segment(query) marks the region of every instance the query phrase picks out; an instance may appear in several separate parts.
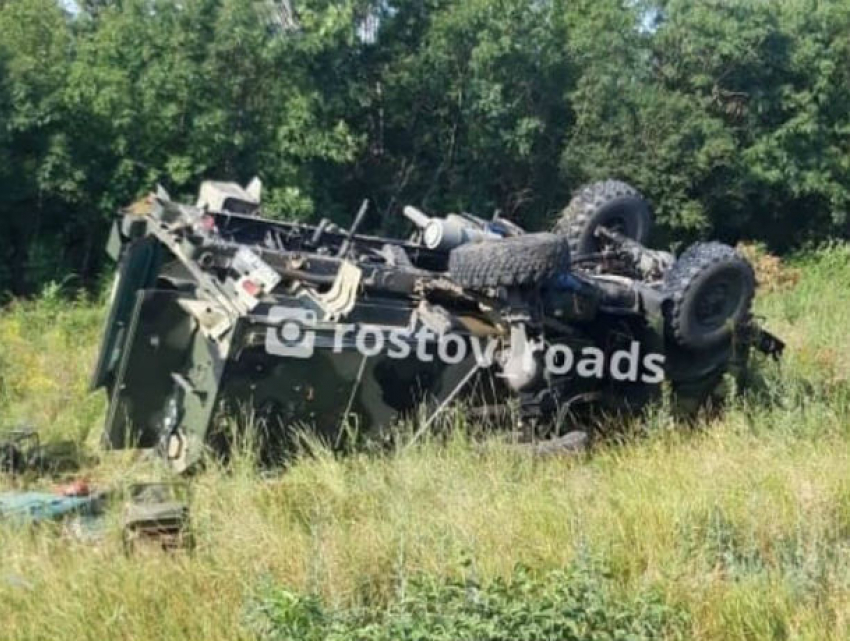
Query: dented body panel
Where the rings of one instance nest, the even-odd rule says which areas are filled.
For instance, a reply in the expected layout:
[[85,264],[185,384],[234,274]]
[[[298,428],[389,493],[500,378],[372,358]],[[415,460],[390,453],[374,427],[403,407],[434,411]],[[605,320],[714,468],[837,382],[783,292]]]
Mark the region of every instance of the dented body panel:
[[[409,208],[405,213],[421,230],[408,241],[357,234],[365,205],[350,231],[324,221],[316,226],[270,220],[259,216],[259,184],[248,188],[204,186],[196,207],[175,203],[162,190],[123,213],[113,231],[109,249],[118,262],[114,290],[91,387],[105,389],[110,399],[103,438],[108,448],[155,447],[176,471],[189,470],[208,449],[226,452],[236,424],[254,426],[268,441],[286,445],[296,430],[308,429],[335,446],[347,430],[365,433],[391,429],[397,418],[419,418],[427,423],[452,400],[464,397],[480,415],[514,406],[533,424],[562,421],[580,405],[634,409],[659,396],[663,376],[701,400],[765,333],[748,324],[726,348],[700,359],[670,343],[663,313],[667,294],[656,284],[609,274],[564,269],[531,285],[474,289],[460,286],[449,267],[451,253],[458,243],[494,242],[524,233],[506,220],[483,221],[468,215],[434,219]],[[587,376],[549,371],[558,363],[543,363],[553,345],[594,352],[608,362],[621,350],[641,351],[623,357],[640,360],[644,378],[625,385],[611,369]],[[666,268],[666,255],[628,245],[636,265],[644,261],[647,272]],[[651,350],[664,355],[665,363],[652,371]],[[520,346],[532,355],[527,363],[515,357]]]

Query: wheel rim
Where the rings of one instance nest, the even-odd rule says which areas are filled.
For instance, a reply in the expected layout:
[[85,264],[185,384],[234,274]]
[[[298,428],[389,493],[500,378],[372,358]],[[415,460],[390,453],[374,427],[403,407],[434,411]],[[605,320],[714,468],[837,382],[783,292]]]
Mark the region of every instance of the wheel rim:
[[596,237],[596,229],[603,228],[611,232],[614,232],[628,238],[634,239],[638,232],[637,223],[629,215],[629,203],[616,202],[608,205],[608,210],[600,222],[593,229],[589,230],[590,242],[593,252],[599,252],[611,244],[603,238]]
[[626,221],[623,217],[617,216],[606,222],[603,226],[610,231],[623,235],[628,235],[628,227]]
[[697,325],[704,331],[710,331],[722,328],[731,320],[735,319],[739,311],[744,290],[743,280],[740,275],[728,273],[719,273],[705,283],[702,293],[696,303],[693,316]]

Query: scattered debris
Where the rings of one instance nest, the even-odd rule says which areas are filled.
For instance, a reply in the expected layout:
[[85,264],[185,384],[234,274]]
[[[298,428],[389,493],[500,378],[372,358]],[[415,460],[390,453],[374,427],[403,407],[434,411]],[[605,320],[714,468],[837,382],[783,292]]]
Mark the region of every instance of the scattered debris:
[[38,448],[38,436],[34,429],[28,428],[18,428],[0,433],[0,472],[11,474],[21,474],[28,467],[31,457],[31,453]]
[[31,471],[41,474],[55,474],[71,472],[79,469],[81,458],[79,447],[73,441],[65,440],[42,444],[38,432],[32,427],[22,427],[0,432],[0,473],[19,475]]
[[190,524],[189,514],[188,485],[181,483],[146,483],[131,486],[128,500],[125,505],[122,518],[122,533],[125,550],[129,553],[144,544],[151,544],[164,550],[191,549],[195,546]]
[[100,516],[103,512],[106,495],[101,493],[95,493],[84,495],[65,495],[53,492],[31,491],[0,492],[0,519],[18,524],[38,524],[48,522],[58,522],[73,516],[84,516],[93,517]]
[[[102,542],[106,534],[106,518],[109,508],[121,493],[117,491],[93,490],[84,478],[56,487],[52,492],[29,490],[0,492],[0,521],[20,526],[33,526],[48,523],[62,523],[64,533],[77,540],[92,543]],[[151,544],[164,550],[191,549],[194,545],[189,516],[189,489],[185,483],[143,483],[130,486],[126,493],[126,500],[122,503],[121,524],[122,541],[125,551],[131,554],[140,544]]]

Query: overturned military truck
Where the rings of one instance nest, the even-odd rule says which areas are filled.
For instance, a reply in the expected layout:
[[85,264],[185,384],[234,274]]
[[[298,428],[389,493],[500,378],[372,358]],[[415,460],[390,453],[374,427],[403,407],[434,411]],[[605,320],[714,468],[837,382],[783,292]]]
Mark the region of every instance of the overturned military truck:
[[610,179],[580,189],[549,233],[529,233],[496,214],[490,221],[465,213],[433,218],[410,206],[403,210],[413,232],[406,240],[358,234],[368,207],[365,202],[348,230],[323,219],[317,226],[281,221],[261,215],[260,184],[204,183],[195,206],[173,202],[162,189],[122,212],[112,232],[108,250],[119,266],[92,385],[110,396],[104,436],[106,446],[156,448],[177,472],[191,468],[206,450],[227,448],[223,425],[234,416],[247,416],[283,442],[297,429],[311,429],[333,444],[353,425],[359,433],[387,431],[401,418],[418,421],[422,430],[451,402],[462,402],[468,415],[482,418],[502,416],[558,434],[588,407],[605,412],[635,411],[659,396],[664,385],[678,404],[695,409],[709,397],[727,372],[742,372],[752,348],[778,356],[783,344],[755,323],[750,311],[756,284],[752,267],[732,248],[716,242],[695,244],[678,257],[645,247],[651,226],[650,206],[634,188]]

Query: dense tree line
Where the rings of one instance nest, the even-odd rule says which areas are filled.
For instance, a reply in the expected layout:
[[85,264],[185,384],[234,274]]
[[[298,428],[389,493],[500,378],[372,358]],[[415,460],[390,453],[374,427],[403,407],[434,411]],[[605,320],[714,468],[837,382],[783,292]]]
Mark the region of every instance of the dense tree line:
[[372,200],[371,228],[399,232],[399,207],[410,202],[434,212],[465,210],[487,215],[496,208],[532,227],[547,226],[580,182],[613,175],[636,184],[654,203],[661,243],[710,235],[763,240],[779,249],[847,234],[850,197],[850,3],[846,0],[305,0],[88,0],[74,4],[52,0],[0,0],[0,290],[25,295],[50,280],[92,283],[103,267],[102,246],[113,212],[160,182],[174,193],[190,197],[203,177],[247,180],[257,173],[265,181],[267,209],[288,217],[349,219],[362,197]]

